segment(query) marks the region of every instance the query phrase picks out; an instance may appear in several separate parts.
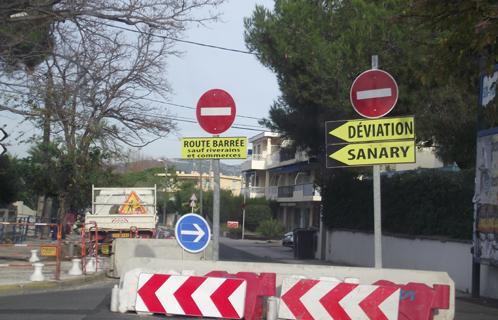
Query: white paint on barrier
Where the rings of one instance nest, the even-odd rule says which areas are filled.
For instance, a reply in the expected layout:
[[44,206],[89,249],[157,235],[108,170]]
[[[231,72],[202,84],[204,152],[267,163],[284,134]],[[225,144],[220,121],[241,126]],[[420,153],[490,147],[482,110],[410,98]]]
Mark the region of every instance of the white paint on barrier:
[[215,290],[221,286],[225,279],[223,278],[209,278],[203,282],[199,288],[192,294],[192,298],[196,301],[203,302],[198,304],[199,309],[203,315],[210,315],[208,316],[219,318],[221,315],[217,308],[213,302],[210,297]]
[[[370,320],[368,316],[360,306],[360,304],[363,300],[377,289],[377,287],[364,285],[364,286],[359,285],[343,298],[339,303],[343,308],[346,312],[349,315],[353,318],[360,320]],[[397,314],[395,318],[387,318],[390,319],[397,319]],[[398,299],[399,301],[399,294]]]
[[[323,281],[319,281],[312,289],[310,289],[307,293],[302,296],[301,300],[304,305],[308,308],[309,312],[314,319],[326,319],[331,317],[323,305],[319,301],[322,296],[326,293],[330,291],[335,285],[330,284],[334,282]],[[337,285],[340,282],[336,282]]]
[[[171,277],[156,291],[156,295],[166,311],[169,313],[174,314],[183,314],[184,311],[178,302],[174,295],[175,293],[185,281],[189,276],[174,276],[176,277]],[[140,309],[143,310],[148,310],[146,309]]]
[[[136,299],[134,309],[137,310],[146,310],[147,308],[142,298],[138,295],[136,295]],[[137,288],[139,288],[143,286],[152,276],[152,274],[143,274],[142,276],[138,278],[138,283]]]

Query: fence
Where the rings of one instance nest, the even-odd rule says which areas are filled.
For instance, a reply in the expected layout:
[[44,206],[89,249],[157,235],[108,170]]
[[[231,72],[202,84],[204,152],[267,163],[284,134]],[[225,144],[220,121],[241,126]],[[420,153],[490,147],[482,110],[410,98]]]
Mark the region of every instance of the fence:
[[[80,237],[81,245],[81,256],[82,270],[85,275],[87,272],[87,257],[94,258],[95,260],[95,265],[96,271],[99,267],[99,260],[98,256],[99,248],[99,233],[97,223],[93,221],[85,222],[81,227],[81,233]],[[91,227],[86,227],[89,225]],[[88,232],[86,231],[88,228]]]
[[[0,267],[5,268],[32,268],[32,262],[36,262],[40,260],[37,256],[37,252],[32,251],[38,250],[44,265],[54,270],[54,279],[60,280],[61,264],[61,253],[62,225],[53,223],[29,222],[29,218],[20,222],[0,222]],[[53,260],[50,263],[49,259]]]

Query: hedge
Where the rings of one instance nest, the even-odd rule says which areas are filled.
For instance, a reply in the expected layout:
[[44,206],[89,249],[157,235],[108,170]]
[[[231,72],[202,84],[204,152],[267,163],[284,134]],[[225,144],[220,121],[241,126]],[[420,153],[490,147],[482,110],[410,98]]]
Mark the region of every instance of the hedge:
[[[438,237],[467,240],[472,237],[473,209],[472,199],[474,191],[474,170],[468,170],[456,172],[450,172],[432,169],[412,171],[407,173],[400,173],[389,176],[383,175],[381,179],[381,187],[382,225],[383,233]],[[357,173],[345,170],[335,173],[333,179],[329,181],[322,191],[322,199],[324,207],[324,223],[330,228],[343,228],[369,232],[373,232],[373,185],[371,177],[367,177],[360,180]]]

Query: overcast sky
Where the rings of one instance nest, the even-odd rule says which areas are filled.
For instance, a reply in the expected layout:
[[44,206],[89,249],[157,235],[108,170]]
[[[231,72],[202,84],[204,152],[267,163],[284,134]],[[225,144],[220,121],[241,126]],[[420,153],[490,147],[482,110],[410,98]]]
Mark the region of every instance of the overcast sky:
[[[223,89],[231,94],[235,101],[237,109],[237,115],[244,115],[254,117],[267,117],[269,108],[272,103],[279,95],[278,87],[275,75],[266,68],[261,65],[253,55],[225,51],[188,44],[178,43],[176,48],[184,53],[181,57],[172,57],[168,59],[167,77],[173,91],[169,102],[192,107],[196,107],[198,99],[205,91],[215,88]],[[244,30],[243,19],[250,16],[257,3],[269,8],[273,8],[273,0],[229,0],[218,9],[222,13],[221,21],[208,24],[207,28],[202,26],[194,26],[186,31],[184,39],[187,40],[236,49],[246,50],[243,37]],[[179,138],[188,137],[211,136],[195,123],[178,122],[178,131],[163,139],[156,141],[141,150],[142,156],[176,158],[181,156]],[[0,117],[0,126],[5,125],[5,129],[13,137],[23,130],[33,134],[38,130],[27,124],[19,125],[15,116],[1,112]],[[13,138],[9,138],[8,152],[19,157],[24,157],[29,146],[25,144],[17,144]],[[195,120],[195,110],[170,106],[165,106],[174,115]],[[244,136],[251,137],[259,132],[231,128],[220,136]],[[252,119],[237,117],[234,124],[258,126],[257,121]]]

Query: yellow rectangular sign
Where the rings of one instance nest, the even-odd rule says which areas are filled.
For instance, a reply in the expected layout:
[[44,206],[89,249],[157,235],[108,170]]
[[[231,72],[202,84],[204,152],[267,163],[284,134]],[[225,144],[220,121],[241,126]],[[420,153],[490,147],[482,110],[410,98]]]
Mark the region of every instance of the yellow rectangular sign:
[[327,146],[327,168],[345,167],[352,166],[363,166],[385,164],[412,163],[416,162],[415,151],[415,140],[401,140],[399,141],[381,142],[334,145]]
[[130,234],[126,232],[127,233],[112,233],[112,238],[129,238],[130,236]]
[[247,137],[208,137],[204,138],[181,138],[182,150],[182,159],[247,159]]
[[41,246],[40,249],[40,255],[43,256],[57,256],[57,247],[53,246]]
[[414,139],[415,135],[414,117],[408,116],[409,117],[389,118],[383,118],[370,120],[366,119],[331,121],[326,122],[326,144],[347,143],[367,142],[395,140]]

